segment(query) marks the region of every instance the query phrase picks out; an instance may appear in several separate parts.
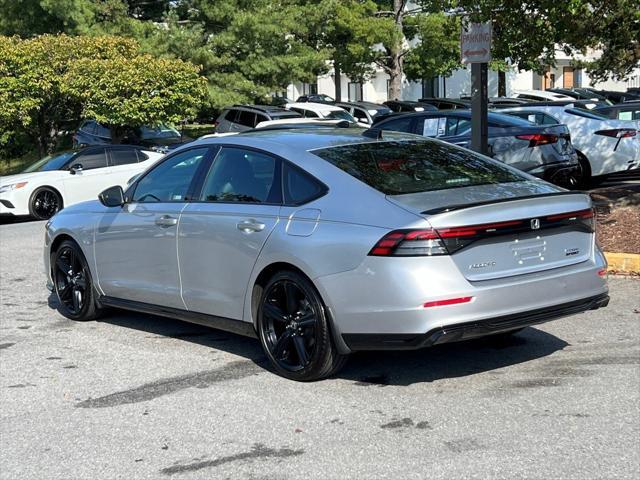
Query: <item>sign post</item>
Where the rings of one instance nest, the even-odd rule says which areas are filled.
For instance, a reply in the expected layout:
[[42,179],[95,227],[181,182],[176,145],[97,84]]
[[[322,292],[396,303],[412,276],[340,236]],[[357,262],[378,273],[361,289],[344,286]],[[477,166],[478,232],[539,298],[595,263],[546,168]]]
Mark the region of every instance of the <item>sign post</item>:
[[461,60],[463,64],[471,64],[471,77],[472,81],[471,96],[472,135],[471,148],[475,151],[482,154],[488,154],[488,124],[487,120],[488,102],[488,63],[491,59],[491,47],[492,33],[491,22],[484,23],[470,23],[461,29]]

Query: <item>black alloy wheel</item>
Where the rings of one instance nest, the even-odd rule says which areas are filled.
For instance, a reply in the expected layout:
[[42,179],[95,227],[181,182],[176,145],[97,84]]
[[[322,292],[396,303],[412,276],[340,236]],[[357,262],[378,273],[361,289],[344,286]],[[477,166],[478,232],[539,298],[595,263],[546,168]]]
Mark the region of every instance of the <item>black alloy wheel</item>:
[[48,188],[43,188],[36,190],[32,196],[30,204],[30,212],[33,217],[38,220],[46,220],[50,218],[62,209],[62,201],[59,195],[54,191]]
[[278,373],[287,378],[304,381],[319,379],[330,375],[344,364],[347,356],[338,354],[335,348],[325,313],[325,309],[319,295],[311,283],[303,276],[294,272],[281,272],[273,277],[264,288],[258,312],[258,324],[261,343],[267,355]]
[[52,274],[55,292],[59,303],[61,313],[68,318],[75,320],[90,320],[97,317],[99,311],[96,307],[92,287],[91,277],[86,260],[79,247],[73,241],[64,241],[52,256]]

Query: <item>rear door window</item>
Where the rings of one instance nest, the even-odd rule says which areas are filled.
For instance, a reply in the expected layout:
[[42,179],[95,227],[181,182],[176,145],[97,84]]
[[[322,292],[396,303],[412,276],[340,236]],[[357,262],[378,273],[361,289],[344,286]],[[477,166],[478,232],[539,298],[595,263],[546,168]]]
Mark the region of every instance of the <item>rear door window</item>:
[[405,117],[385,122],[384,125],[379,126],[384,130],[388,130],[401,132],[412,133],[414,132],[413,127],[413,117]]
[[138,156],[135,148],[112,148],[109,153],[110,153],[110,166],[117,166],[138,163]]
[[252,112],[241,110],[237,122],[238,123],[244,126],[250,127],[251,128],[255,127],[256,123],[256,113]]
[[281,203],[281,197],[279,177],[278,160],[271,156],[255,151],[232,147],[223,147],[213,163],[205,181],[200,197],[200,201],[213,202],[268,203]]
[[90,170],[100,168],[105,168],[107,165],[107,159],[104,148],[97,149],[93,149],[76,157],[73,163],[74,165],[78,163],[82,165],[83,170]]
[[436,142],[424,141],[395,141],[347,145],[316,150],[311,152],[327,161],[371,187],[387,195],[397,195],[478,185],[524,181],[526,179],[506,167],[486,159],[471,151]]

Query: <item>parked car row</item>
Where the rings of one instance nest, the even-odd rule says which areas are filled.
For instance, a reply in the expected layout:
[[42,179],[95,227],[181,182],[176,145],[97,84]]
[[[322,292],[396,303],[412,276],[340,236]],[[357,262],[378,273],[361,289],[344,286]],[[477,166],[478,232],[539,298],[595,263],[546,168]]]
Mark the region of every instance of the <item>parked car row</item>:
[[[488,105],[494,110],[489,115],[489,155],[506,164],[555,184],[569,188],[585,187],[603,180],[610,173],[640,168],[640,101],[629,101],[612,105],[604,96],[589,89],[555,89],[546,91],[518,91],[512,98],[492,97]],[[193,141],[174,128],[162,125],[125,129],[118,132],[121,141],[131,145],[112,145],[115,131],[93,120],[85,120],[73,136],[74,151],[47,157],[17,176],[4,177],[0,181],[0,214],[30,215],[36,218],[48,218],[65,206],[93,197],[104,183],[116,179],[123,186],[162,154]],[[281,106],[267,105],[236,105],[226,108],[216,120],[216,136],[235,134],[255,129],[279,129],[296,126],[312,127],[325,122],[338,126],[351,126],[403,132],[434,138],[468,148],[471,140],[470,99],[422,98],[418,101],[392,100],[379,104],[368,102],[336,102],[328,95],[306,95],[293,102],[288,101]],[[104,148],[88,149],[84,147],[100,145]],[[118,160],[128,152],[129,160]]]

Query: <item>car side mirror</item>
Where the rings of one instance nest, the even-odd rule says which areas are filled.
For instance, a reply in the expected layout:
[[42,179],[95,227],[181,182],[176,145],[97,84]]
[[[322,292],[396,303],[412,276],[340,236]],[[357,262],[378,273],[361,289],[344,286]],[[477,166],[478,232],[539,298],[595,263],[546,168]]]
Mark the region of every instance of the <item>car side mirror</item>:
[[73,165],[72,165],[69,170],[70,174],[74,175],[83,171],[83,167],[82,164],[78,163],[77,163]]
[[108,188],[100,193],[98,197],[100,201],[104,206],[109,207],[116,207],[123,206],[125,203],[124,192],[121,186],[117,185]]

